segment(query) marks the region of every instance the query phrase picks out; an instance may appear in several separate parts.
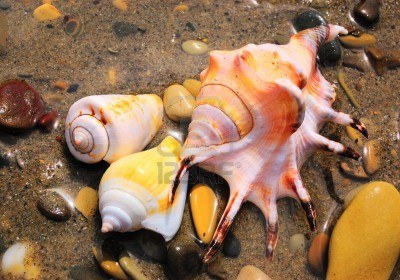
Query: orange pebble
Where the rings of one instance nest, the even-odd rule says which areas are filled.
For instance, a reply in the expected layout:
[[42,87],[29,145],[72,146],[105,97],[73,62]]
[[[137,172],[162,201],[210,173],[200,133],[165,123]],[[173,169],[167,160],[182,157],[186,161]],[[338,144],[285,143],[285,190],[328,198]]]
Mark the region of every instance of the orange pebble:
[[56,87],[58,89],[62,90],[66,90],[68,88],[68,84],[66,82],[62,81],[58,81],[54,83],[54,87]]

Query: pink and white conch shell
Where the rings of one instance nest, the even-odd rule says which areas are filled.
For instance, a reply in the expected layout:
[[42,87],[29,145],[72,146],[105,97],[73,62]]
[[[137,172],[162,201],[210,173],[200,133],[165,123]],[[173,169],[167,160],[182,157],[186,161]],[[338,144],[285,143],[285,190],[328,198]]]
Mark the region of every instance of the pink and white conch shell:
[[[366,127],[359,121],[346,114],[335,112],[331,107],[335,97],[334,87],[322,76],[316,65],[316,55],[320,45],[335,38],[339,33],[347,35],[347,30],[340,26],[328,25],[305,30],[294,35],[288,44],[280,46],[272,44],[255,45],[251,44],[235,51],[211,51],[210,56],[210,66],[201,73],[202,86],[189,128],[189,134],[182,151],[180,172],[175,182],[175,186],[189,167],[196,164],[205,169],[221,176],[228,182],[230,189],[230,197],[226,208],[220,220],[212,240],[204,254],[203,261],[207,262],[217,253],[237,213],[244,201],[250,201],[260,208],[267,221],[267,255],[272,259],[277,240],[278,221],[276,200],[288,196],[300,202],[306,213],[311,229],[316,231],[316,214],[309,193],[303,185],[299,170],[306,159],[317,149],[323,149],[358,160],[361,156],[352,149],[327,139],[317,133],[325,121],[331,121],[344,125],[349,125],[360,131],[367,137]],[[234,167],[235,171],[226,172],[227,163]],[[170,199],[173,199],[175,187],[170,191]]]

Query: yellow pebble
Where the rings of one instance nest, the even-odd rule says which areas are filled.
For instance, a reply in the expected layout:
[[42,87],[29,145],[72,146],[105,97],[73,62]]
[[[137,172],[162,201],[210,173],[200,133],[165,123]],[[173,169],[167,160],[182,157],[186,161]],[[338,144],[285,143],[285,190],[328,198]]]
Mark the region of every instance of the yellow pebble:
[[125,11],[128,9],[129,0],[113,0],[112,5],[113,3],[113,7],[114,6],[120,10]]
[[79,192],[75,201],[75,208],[81,212],[85,217],[89,219],[93,216],[97,209],[98,203],[98,196],[97,191],[89,187],[83,187]]
[[364,185],[339,219],[332,233],[329,250],[329,260],[327,276],[327,280],[335,280],[350,279],[354,280],[363,279],[388,279],[395,265],[400,253],[400,195],[397,189],[392,185],[388,183],[380,181],[376,181]]
[[187,5],[183,4],[182,4],[180,5],[179,5],[175,7],[174,6],[174,11],[180,12],[184,12],[189,10],[189,7]]
[[357,130],[349,126],[346,126],[345,129],[347,136],[359,146],[363,147],[363,135]]
[[190,193],[190,206],[193,219],[196,231],[199,238],[206,244],[210,243],[211,240],[216,228],[217,221],[217,217],[218,201],[216,196],[213,190],[208,186],[204,184],[198,184],[193,187]]
[[33,15],[36,20],[41,21],[49,21],[54,20],[58,18],[62,15],[57,9],[57,8],[50,4],[43,4],[34,10]]
[[117,279],[124,280],[128,280],[128,278],[127,276],[120,266],[118,262],[110,260],[103,260],[100,265],[103,270],[108,274],[114,278]]
[[108,79],[110,84],[114,86],[116,83],[116,70],[114,68],[110,68],[108,71]]
[[164,106],[166,113],[170,119],[176,122],[181,122],[179,121],[190,119],[196,104],[195,98],[192,95],[186,88],[181,85],[171,85],[166,89],[164,93],[163,100]]
[[270,280],[272,279],[268,276],[262,271],[256,267],[251,265],[247,265],[240,270],[239,274],[236,279],[237,280]]
[[183,82],[183,86],[196,98],[198,95],[202,85],[200,81],[193,79],[188,79]]

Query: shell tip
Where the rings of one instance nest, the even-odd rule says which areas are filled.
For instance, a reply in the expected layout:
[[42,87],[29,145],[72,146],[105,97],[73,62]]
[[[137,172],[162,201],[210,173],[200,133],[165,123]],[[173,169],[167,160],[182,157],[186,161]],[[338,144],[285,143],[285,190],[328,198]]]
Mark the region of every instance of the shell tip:
[[113,227],[112,224],[106,222],[102,224],[101,232],[104,233],[110,232],[113,231]]

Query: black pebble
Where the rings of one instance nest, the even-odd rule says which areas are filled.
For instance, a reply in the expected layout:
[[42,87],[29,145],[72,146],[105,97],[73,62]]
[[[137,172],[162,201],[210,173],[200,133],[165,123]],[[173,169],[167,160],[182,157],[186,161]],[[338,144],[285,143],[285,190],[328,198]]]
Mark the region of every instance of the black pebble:
[[236,237],[235,235],[230,232],[229,232],[224,242],[222,251],[224,255],[235,258],[238,257],[241,251],[241,246],[240,242]]
[[64,221],[68,220],[71,216],[71,210],[64,199],[60,195],[55,192],[49,192],[45,191],[41,196],[37,202],[37,206],[40,211],[43,215],[49,219],[56,221]]
[[195,31],[196,29],[193,23],[189,22],[187,22],[186,25],[191,31]]
[[182,279],[184,280],[189,279],[193,279],[200,271],[202,267],[201,252],[199,247],[195,243],[191,242],[184,242],[176,241],[170,245],[168,249],[167,262],[167,271],[171,279]]
[[113,29],[117,36],[122,38],[127,36],[136,34],[138,32],[138,28],[133,24],[125,22],[115,22],[113,25]]
[[158,233],[151,231],[143,231],[141,235],[140,241],[140,245],[143,251],[149,256],[153,259],[159,262],[165,262],[167,257],[167,248],[166,243],[162,235]]
[[366,27],[371,27],[378,23],[380,15],[379,9],[380,5],[380,1],[378,0],[361,0],[353,9],[353,16],[357,23]]
[[0,0],[0,9],[5,10],[9,10],[7,9],[11,8],[11,3],[8,3],[10,2],[4,0]]
[[73,84],[69,86],[67,90],[68,93],[72,93],[77,91],[79,87],[79,84]]
[[296,30],[298,32],[302,30],[319,26],[323,24],[328,24],[328,22],[323,16],[323,15],[316,11],[306,11],[296,16],[292,22],[294,27]]
[[320,64],[324,65],[325,66],[334,66],[341,57],[341,48],[338,39],[336,39],[332,41],[324,44],[319,48],[318,55],[319,60]]

